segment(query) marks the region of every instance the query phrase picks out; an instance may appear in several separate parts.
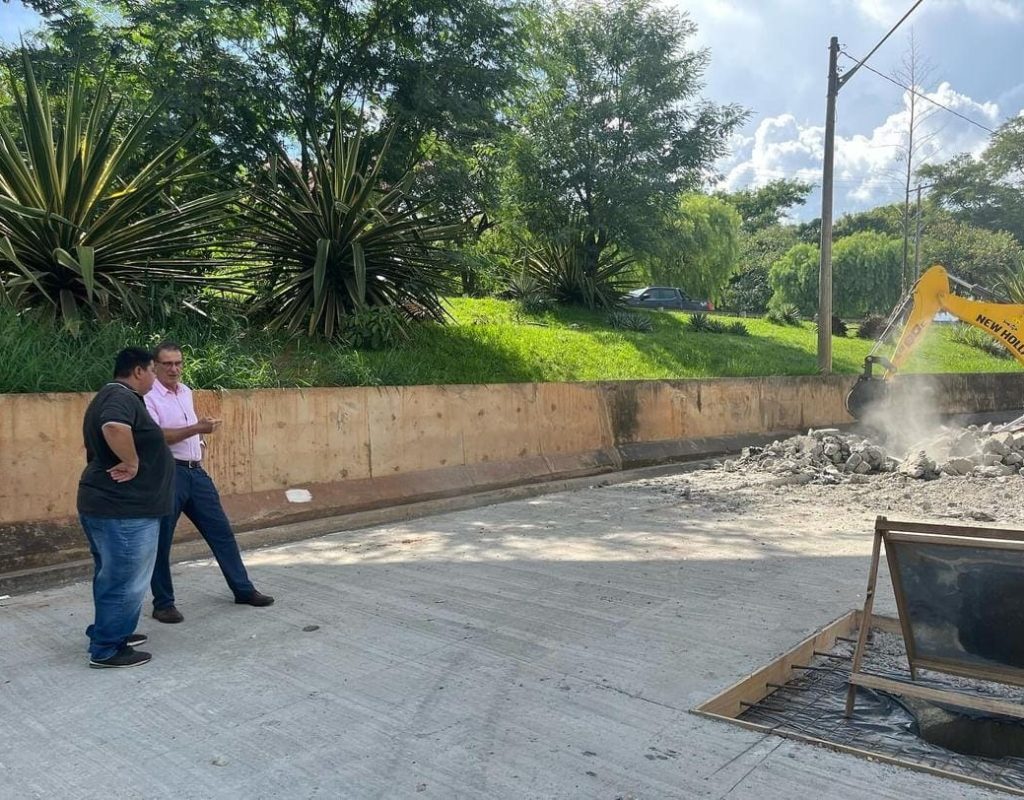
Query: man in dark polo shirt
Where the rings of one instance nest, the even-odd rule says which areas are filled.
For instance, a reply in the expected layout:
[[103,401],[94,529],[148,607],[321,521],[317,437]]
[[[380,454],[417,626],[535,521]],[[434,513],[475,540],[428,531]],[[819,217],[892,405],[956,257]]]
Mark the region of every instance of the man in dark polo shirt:
[[146,641],[146,636],[134,633],[155,562],[161,518],[172,511],[174,462],[162,431],[147,412],[143,398],[155,381],[152,353],[138,348],[125,348],[115,358],[114,381],[102,387],[86,409],[83,426],[87,463],[79,482],[77,505],[81,524],[88,539],[94,562],[93,593],[96,618],[86,631],[89,638],[90,668],[135,667],[148,662],[151,654],[133,649]]

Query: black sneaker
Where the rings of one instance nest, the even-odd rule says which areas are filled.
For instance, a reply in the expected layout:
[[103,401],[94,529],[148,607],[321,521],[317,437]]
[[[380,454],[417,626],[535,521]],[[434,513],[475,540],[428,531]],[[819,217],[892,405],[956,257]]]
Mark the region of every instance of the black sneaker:
[[152,657],[150,653],[135,650],[130,646],[124,645],[112,656],[103,660],[96,660],[90,659],[89,668],[115,668],[139,666],[148,663]]
[[125,643],[126,645],[134,648],[143,645],[148,641],[148,637],[146,634],[138,633],[134,633],[127,638]]

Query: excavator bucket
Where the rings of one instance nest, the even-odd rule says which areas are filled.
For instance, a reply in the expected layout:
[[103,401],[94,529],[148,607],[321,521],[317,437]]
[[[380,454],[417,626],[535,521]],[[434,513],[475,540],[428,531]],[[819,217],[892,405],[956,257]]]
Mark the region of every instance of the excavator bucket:
[[870,408],[879,407],[885,403],[889,397],[890,384],[879,376],[860,375],[846,398],[845,406],[848,413],[857,420],[862,420]]
[[858,378],[845,400],[846,409],[851,416],[858,420],[862,420],[870,408],[883,406],[890,397],[890,383],[884,377],[873,375],[873,366],[878,365],[886,369],[886,376],[891,375],[894,371],[893,363],[884,357],[870,354],[865,360],[862,374]]

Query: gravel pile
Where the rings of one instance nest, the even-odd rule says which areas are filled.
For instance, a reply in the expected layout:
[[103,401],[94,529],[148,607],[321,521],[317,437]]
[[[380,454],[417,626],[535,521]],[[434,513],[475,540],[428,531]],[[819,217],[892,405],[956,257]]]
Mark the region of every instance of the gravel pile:
[[942,428],[934,437],[916,444],[902,458],[890,452],[881,444],[854,433],[843,432],[836,429],[812,429],[806,434],[775,442],[768,446],[744,448],[740,457],[725,461],[722,468],[729,472],[750,471],[768,472],[778,475],[776,485],[810,483],[818,484],[865,483],[869,474],[896,473],[915,479],[933,480],[943,476],[969,476],[979,478],[1002,478],[1024,474],[1024,432],[994,432],[991,425],[962,428]]

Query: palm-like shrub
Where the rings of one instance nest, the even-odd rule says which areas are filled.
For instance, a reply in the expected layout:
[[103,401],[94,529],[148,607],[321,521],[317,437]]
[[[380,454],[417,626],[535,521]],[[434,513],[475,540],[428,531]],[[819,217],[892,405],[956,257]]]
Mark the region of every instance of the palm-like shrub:
[[654,331],[654,325],[650,316],[646,314],[635,312],[617,310],[610,313],[607,318],[607,324],[613,329],[633,332],[648,333]]
[[620,256],[612,249],[604,249],[596,259],[587,256],[591,238],[587,233],[576,233],[566,241],[548,242],[525,257],[524,269],[536,282],[545,295],[562,304],[581,305],[590,309],[601,308],[612,308],[620,304],[622,296],[633,286],[632,274],[634,259]]
[[800,324],[801,316],[799,309],[794,304],[781,304],[779,305],[769,306],[769,309],[764,316],[765,320],[773,324],[783,326],[789,325],[796,326]]
[[1004,294],[1013,304],[1024,304],[1024,262],[1023,260],[1018,271],[1009,272],[1003,275],[999,281]]
[[516,300],[521,311],[526,314],[535,314],[543,312],[549,309],[551,305],[551,300],[545,293],[540,283],[531,273],[525,264],[520,270],[510,273],[507,278],[507,288],[498,295],[501,299]]
[[465,232],[461,225],[444,223],[430,211],[427,202],[414,200],[407,191],[409,176],[388,187],[379,174],[390,136],[375,155],[365,145],[361,130],[350,136],[344,135],[341,113],[336,113],[334,130],[326,147],[314,143],[315,160],[308,180],[284,151],[278,148],[264,183],[256,189],[247,210],[256,251],[269,265],[259,275],[256,310],[269,316],[271,327],[322,333],[327,338],[341,337],[347,326],[347,317],[373,307],[416,308],[420,315],[443,322],[445,314],[439,297],[452,289],[451,260],[444,245],[457,239]]
[[152,105],[120,135],[122,105],[113,100],[103,80],[90,98],[80,74],[72,80],[59,113],[53,113],[47,93],[37,85],[27,53],[24,57],[24,92],[11,80],[15,125],[9,128],[0,116],[0,294],[19,308],[49,308],[72,329],[77,329],[83,308],[101,319],[113,311],[137,318],[143,314],[146,290],[158,282],[207,283],[204,271],[210,262],[195,254],[210,243],[210,231],[225,221],[232,193],[190,193],[193,198],[175,205],[170,198],[178,188],[205,179],[200,167],[201,156],[179,158],[187,133],[147,161],[140,154],[140,148],[161,111]]

